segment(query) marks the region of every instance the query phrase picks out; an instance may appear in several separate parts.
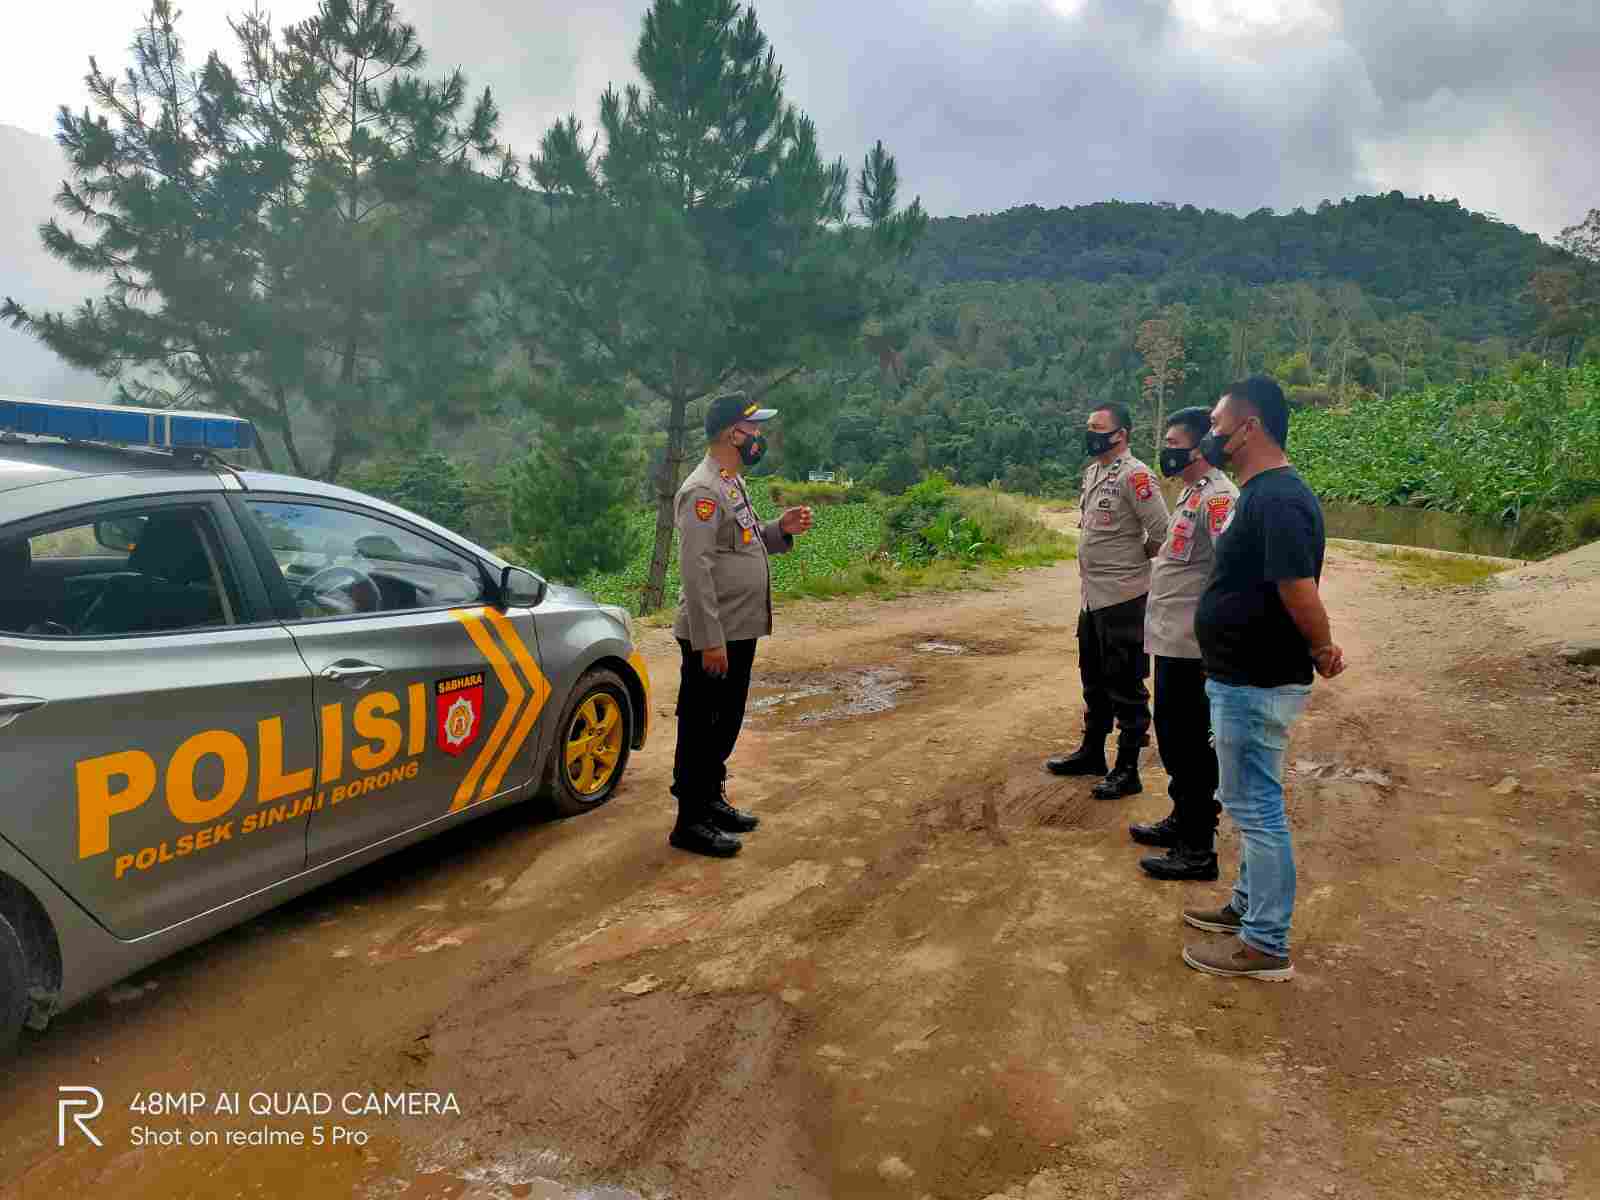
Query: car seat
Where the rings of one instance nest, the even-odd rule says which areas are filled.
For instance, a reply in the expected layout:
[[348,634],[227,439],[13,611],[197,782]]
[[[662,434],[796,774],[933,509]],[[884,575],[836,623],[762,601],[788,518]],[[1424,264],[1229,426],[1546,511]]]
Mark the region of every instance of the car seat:
[[123,634],[221,624],[224,616],[209,557],[198,527],[198,517],[189,513],[156,513],[149,518],[127,563],[127,571],[109,579],[105,589],[85,614],[80,632],[84,634]]
[[27,538],[0,542],[0,632],[39,634],[62,634],[71,632],[60,623],[65,605],[65,590],[58,580],[38,576],[32,571],[31,548]]

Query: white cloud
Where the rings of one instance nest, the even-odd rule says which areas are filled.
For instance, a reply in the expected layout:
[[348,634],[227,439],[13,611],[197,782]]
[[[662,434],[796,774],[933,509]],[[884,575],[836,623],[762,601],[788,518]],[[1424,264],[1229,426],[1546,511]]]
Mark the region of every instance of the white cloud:
[[[1244,212],[1263,205],[1284,209],[1363,191],[1434,192],[1548,235],[1600,203],[1600,148],[1592,120],[1600,95],[1600,3],[1557,0],[1155,0],[793,0],[756,7],[789,78],[789,97],[816,118],[824,151],[855,165],[877,137],[899,156],[907,188],[940,214],[1083,203],[1110,197],[1184,201]],[[553,119],[574,111],[592,127],[603,86],[633,81],[632,52],[648,0],[400,0],[401,15],[418,25],[435,73],[462,65],[476,88],[491,84],[502,104],[504,138],[527,154]],[[85,100],[80,81],[91,52],[106,66],[122,66],[141,0],[69,0],[66,5],[18,7],[0,47],[0,122],[52,134],[55,105]],[[183,25],[195,54],[231,43],[224,17],[250,0],[187,0]],[[308,14],[315,0],[276,0],[271,9],[278,25]]]
[[[7,6],[4,38],[0,40],[0,122],[47,136],[55,135],[57,109],[61,104],[80,110],[89,100],[83,81],[92,54],[104,71],[119,73],[132,61],[128,48],[148,6],[143,0],[61,0],[55,4],[24,4],[17,0]],[[182,17],[180,28],[190,53],[198,65],[209,50],[230,51],[235,42],[226,22],[229,15],[248,9],[248,4],[219,0],[177,0]],[[315,10],[315,0],[277,0],[263,5],[279,25],[295,22]]]

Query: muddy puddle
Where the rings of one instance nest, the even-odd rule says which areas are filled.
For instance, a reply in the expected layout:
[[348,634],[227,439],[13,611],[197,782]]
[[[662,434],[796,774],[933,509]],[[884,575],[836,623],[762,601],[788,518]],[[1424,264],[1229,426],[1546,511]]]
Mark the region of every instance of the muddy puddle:
[[842,718],[887,712],[895,708],[901,696],[913,686],[913,681],[902,672],[889,668],[874,668],[861,671],[758,676],[752,681],[747,712],[752,722],[768,724],[783,723],[807,724]]

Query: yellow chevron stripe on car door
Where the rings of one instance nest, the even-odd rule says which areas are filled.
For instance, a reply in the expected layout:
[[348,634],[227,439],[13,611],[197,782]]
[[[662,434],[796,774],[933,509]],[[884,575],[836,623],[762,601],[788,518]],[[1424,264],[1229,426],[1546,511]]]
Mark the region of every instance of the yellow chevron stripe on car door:
[[485,780],[480,797],[485,799],[497,792],[507,770],[528,737],[551,692],[551,688],[511,621],[495,609],[485,609],[484,613],[522,670],[529,684],[532,696],[493,769]]
[[486,609],[456,610],[450,614],[462,623],[474,644],[489,662],[507,694],[507,703],[490,736],[456,791],[450,811],[456,811],[469,803],[482,774],[502,743],[526,694],[516,674],[482,623]]

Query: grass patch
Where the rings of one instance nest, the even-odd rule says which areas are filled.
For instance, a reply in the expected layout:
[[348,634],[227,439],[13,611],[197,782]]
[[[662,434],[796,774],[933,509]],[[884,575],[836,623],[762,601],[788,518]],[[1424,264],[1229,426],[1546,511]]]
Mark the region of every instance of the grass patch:
[[[947,515],[946,527],[957,527],[986,547],[980,556],[946,557],[933,552],[899,553],[888,524],[892,502],[876,496],[863,503],[815,504],[813,530],[797,540],[794,551],[771,558],[774,599],[830,599],[863,596],[892,599],[918,591],[988,587],[1013,571],[1047,566],[1076,557],[1076,545],[1072,538],[1049,529],[1040,519],[1040,502],[987,489],[945,487],[932,520]],[[647,577],[654,527],[654,512],[640,511],[631,518],[641,548],[627,567],[617,572],[590,576],[578,584],[603,602],[622,605],[637,614]],[[682,584],[675,549],[666,584],[667,607],[649,623],[669,622]],[[753,505],[762,520],[774,519],[785,505],[774,499],[774,489],[750,488]]]
[[796,481],[773,477],[768,479],[749,481],[751,491],[763,490],[778,507],[807,506],[815,508],[843,504],[869,504],[878,499],[878,494],[863,486]]
[[1569,520],[1573,540],[1580,545],[1591,541],[1600,540],[1600,499],[1593,499],[1579,506],[1570,513]]
[[1404,549],[1384,550],[1370,548],[1354,551],[1359,557],[1393,564],[1395,576],[1404,582],[1425,587],[1463,587],[1479,585],[1509,567],[1505,565],[1472,558],[1441,557]]

